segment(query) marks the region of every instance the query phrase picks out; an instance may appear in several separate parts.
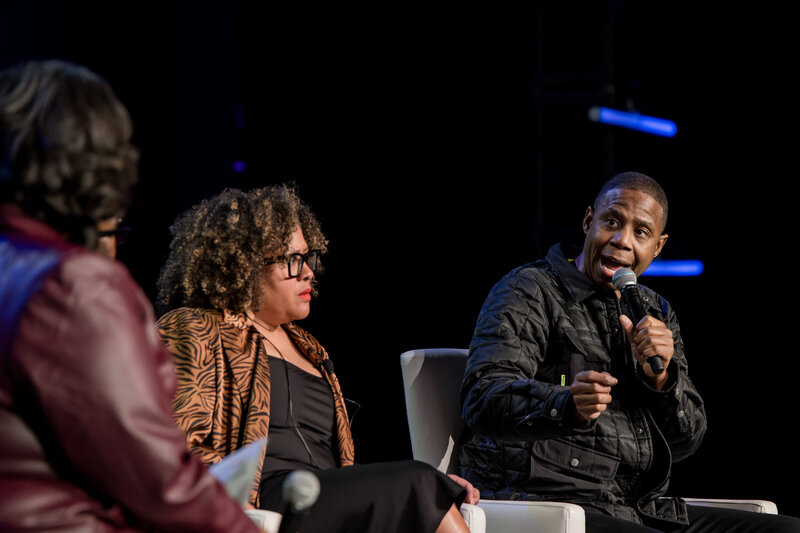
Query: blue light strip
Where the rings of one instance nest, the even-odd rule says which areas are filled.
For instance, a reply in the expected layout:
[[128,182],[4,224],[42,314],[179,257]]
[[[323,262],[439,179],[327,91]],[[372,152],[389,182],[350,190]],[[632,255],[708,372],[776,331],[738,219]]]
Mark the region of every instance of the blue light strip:
[[677,126],[674,121],[635,113],[621,111],[599,106],[594,106],[589,109],[588,113],[590,121],[603,123],[644,132],[647,133],[667,137],[674,137],[677,132]]
[[699,260],[659,260],[651,263],[647,270],[640,275],[645,276],[698,276],[703,272],[704,268],[703,262]]

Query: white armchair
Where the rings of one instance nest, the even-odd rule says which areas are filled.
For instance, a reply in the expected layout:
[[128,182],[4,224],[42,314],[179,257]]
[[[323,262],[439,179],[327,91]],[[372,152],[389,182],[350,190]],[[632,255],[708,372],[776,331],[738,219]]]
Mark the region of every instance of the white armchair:
[[[464,349],[443,348],[408,351],[400,355],[413,457],[431,464],[446,474],[450,468],[451,455],[462,433],[463,425],[460,415],[459,389],[465,370],[468,351]],[[585,533],[585,517],[583,509],[578,505],[567,503],[487,500],[482,498],[478,505],[485,513],[486,530],[490,533]],[[688,504],[725,507],[776,514],[777,509],[774,503],[762,500],[722,500],[684,498]]]

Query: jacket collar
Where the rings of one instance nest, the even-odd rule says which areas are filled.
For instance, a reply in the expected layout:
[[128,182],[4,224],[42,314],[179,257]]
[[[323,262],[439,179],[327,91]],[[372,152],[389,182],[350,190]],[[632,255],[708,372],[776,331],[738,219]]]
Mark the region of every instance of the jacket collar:
[[[569,294],[575,301],[580,302],[594,296],[600,298],[615,298],[612,292],[599,288],[583,273],[579,271],[575,265],[574,260],[582,250],[579,246],[562,243],[551,247],[546,256],[547,263],[551,266]],[[648,292],[643,290],[643,286],[638,283],[638,288],[645,306],[656,312],[662,311]]]
[[[321,345],[313,337],[298,326],[291,322],[282,326],[300,352],[315,365],[321,365],[322,361],[329,358],[327,353]],[[247,313],[233,311],[228,309],[223,309],[223,322],[241,330],[247,330],[254,326],[252,318]]]
[[239,329],[247,329],[251,327],[252,321],[247,314],[233,311],[226,309],[223,312],[223,321]]
[[546,256],[546,261],[553,269],[571,297],[575,300],[579,302],[596,295],[601,296],[611,296],[610,292],[599,288],[583,273],[575,266],[574,259],[581,253],[581,248],[577,246],[569,244],[561,243],[551,247]]

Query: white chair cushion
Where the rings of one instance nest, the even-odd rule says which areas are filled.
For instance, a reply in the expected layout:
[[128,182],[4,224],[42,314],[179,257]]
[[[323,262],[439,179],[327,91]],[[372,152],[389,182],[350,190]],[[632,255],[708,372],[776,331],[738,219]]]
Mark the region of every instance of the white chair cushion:
[[261,530],[270,533],[277,533],[282,518],[281,514],[273,511],[248,509],[244,511],[256,524]]

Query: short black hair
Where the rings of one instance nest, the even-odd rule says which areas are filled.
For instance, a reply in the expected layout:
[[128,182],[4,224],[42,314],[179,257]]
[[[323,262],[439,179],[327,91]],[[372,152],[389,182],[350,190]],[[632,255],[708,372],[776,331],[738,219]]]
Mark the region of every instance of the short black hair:
[[0,71],[0,201],[16,204],[28,215],[41,220],[68,236],[70,241],[94,248],[97,240],[97,224],[100,220],[123,215],[130,205],[133,188],[138,178],[138,150],[131,144],[132,126],[128,112],[115,95],[107,81],[85,67],[58,60],[26,62]]
[[639,172],[627,171],[615,175],[604,183],[594,200],[593,208],[596,210],[599,203],[609,191],[616,189],[620,189],[640,191],[652,197],[659,205],[662,209],[664,227],[666,227],[668,215],[668,202],[666,193],[660,184],[654,179],[649,176]]

